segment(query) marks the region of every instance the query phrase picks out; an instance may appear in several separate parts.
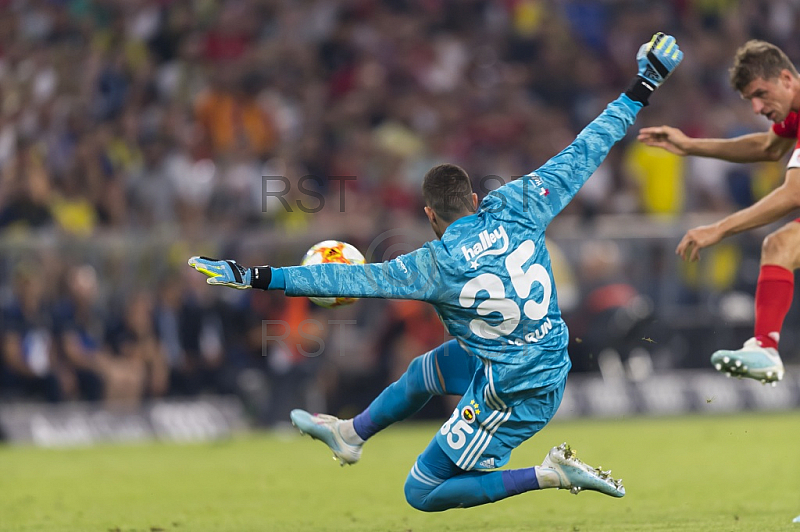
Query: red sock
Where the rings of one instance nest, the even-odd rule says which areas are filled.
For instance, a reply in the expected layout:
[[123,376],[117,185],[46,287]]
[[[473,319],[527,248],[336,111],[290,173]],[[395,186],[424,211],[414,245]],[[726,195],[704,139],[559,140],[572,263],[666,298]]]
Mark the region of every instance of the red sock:
[[761,267],[757,287],[755,299],[755,337],[763,347],[769,347],[777,349],[780,331],[785,317],[792,304],[794,285],[794,276],[792,272],[780,266],[767,264]]

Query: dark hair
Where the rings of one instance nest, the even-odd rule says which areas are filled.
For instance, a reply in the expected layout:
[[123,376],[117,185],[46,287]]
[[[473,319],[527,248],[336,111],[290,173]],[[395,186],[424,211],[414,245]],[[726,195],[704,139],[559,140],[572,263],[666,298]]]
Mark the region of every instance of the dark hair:
[[446,222],[451,222],[466,213],[474,213],[472,198],[473,191],[469,177],[465,170],[454,164],[442,164],[432,168],[425,174],[422,187],[422,193],[425,204],[433,210],[439,218]]
[[777,78],[784,69],[788,70],[795,76],[799,76],[795,67],[783,51],[776,46],[767,42],[759,40],[749,40],[737,50],[733,66],[729,69],[730,83],[736,91],[741,92],[755,79],[761,79],[768,80]]

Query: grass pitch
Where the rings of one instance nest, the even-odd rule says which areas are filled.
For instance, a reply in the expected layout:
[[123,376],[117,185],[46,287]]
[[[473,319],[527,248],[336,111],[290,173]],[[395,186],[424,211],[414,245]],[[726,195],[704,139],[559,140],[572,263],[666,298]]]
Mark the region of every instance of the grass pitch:
[[413,510],[404,501],[402,487],[409,468],[437,428],[433,425],[398,425],[371,440],[359,465],[340,468],[322,443],[286,433],[252,435],[217,444],[112,446],[64,450],[0,447],[0,531],[144,531],[390,531],[531,530],[577,532],[608,531],[800,531],[800,525],[791,522],[800,512],[800,413],[703,417],[555,422],[514,452],[510,468],[538,464],[551,446],[568,440],[585,462],[611,469],[625,480],[627,496],[617,500],[590,491],[574,496],[561,489],[529,493],[478,508],[427,514]]

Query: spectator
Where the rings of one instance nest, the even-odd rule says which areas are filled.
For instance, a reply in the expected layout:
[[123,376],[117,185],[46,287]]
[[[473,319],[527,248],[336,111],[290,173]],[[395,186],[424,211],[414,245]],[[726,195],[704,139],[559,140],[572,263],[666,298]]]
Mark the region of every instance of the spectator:
[[58,359],[56,345],[53,338],[53,318],[44,295],[44,285],[40,276],[36,273],[32,264],[20,264],[14,276],[14,299],[3,309],[2,356],[2,389],[4,395],[14,397],[32,396],[46,399],[53,402],[60,400],[74,389],[74,382],[68,369],[64,367]]
[[51,200],[51,185],[49,176],[38,151],[35,146],[29,145],[21,149],[16,157],[2,169],[2,179],[5,192],[4,197],[0,198],[0,230],[11,228],[26,229],[36,229],[50,227],[53,221],[50,204]]
[[107,399],[111,402],[128,405],[138,404],[142,399],[163,396],[168,391],[169,371],[163,346],[156,333],[153,298],[150,293],[142,291],[132,295],[125,307],[121,323],[111,328],[109,339],[116,361],[111,367],[112,377],[118,384],[114,389],[110,389],[106,395]]
[[128,176],[128,185],[129,203],[133,208],[134,219],[132,221],[137,225],[145,227],[152,227],[170,222],[175,219],[175,191],[173,187],[173,183],[169,178],[166,160],[166,153],[169,147],[169,140],[160,136],[147,136],[141,140],[143,155],[143,165]]
[[202,392],[220,392],[225,390],[223,381],[225,356],[224,346],[226,341],[224,308],[222,302],[210,296],[207,291],[186,290],[183,274],[168,275],[161,284],[159,292],[159,302],[156,312],[156,319],[159,336],[165,352],[170,374],[170,392],[181,395],[195,395]]
[[276,143],[276,132],[272,118],[259,102],[257,97],[263,85],[263,80],[259,74],[251,71],[244,74],[231,85],[223,78],[208,92],[199,97],[196,109],[197,119],[214,154],[264,158],[274,150]]
[[74,370],[81,399],[92,401],[99,401],[105,397],[105,392],[115,389],[118,383],[112,380],[118,373],[110,368],[114,363],[104,341],[106,330],[106,324],[104,314],[98,300],[98,291],[97,276],[94,268],[88,265],[71,268],[67,274],[67,295],[59,305],[57,315],[61,346],[65,360]]

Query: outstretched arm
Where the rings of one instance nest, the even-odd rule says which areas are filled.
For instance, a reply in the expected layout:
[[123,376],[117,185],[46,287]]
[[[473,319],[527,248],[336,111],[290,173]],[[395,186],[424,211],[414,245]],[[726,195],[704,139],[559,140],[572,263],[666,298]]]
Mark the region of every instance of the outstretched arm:
[[788,168],[785,182],[779,187],[750,207],[736,212],[711,225],[694,228],[686,233],[676,249],[676,254],[680,255],[683,259],[695,261],[699,259],[699,250],[714,244],[726,237],[774,222],[800,207],[800,168]]
[[268,266],[244,267],[231,260],[218,260],[205,257],[191,257],[189,265],[209,277],[208,284],[227,286],[239,289],[255,288],[275,290],[282,289],[290,296],[341,297],[408,299],[436,301],[442,289],[438,267],[433,250],[427,245],[417,250],[384,263],[353,265],[334,263],[276,268]]
[[386,262],[360,265],[326,264],[280,268],[285,277],[285,291],[288,296],[316,296],[403,299],[413,299],[427,301],[435,301],[441,289],[440,275],[433,251],[426,246],[415,251]]
[[728,139],[693,138],[686,135],[679,129],[668,126],[643,128],[639,133],[637,139],[649,146],[658,147],[681,156],[690,155],[708,157],[743,163],[765,161],[776,161],[785,155],[795,143],[795,139],[782,137],[770,130],[766,132],[750,134]]

